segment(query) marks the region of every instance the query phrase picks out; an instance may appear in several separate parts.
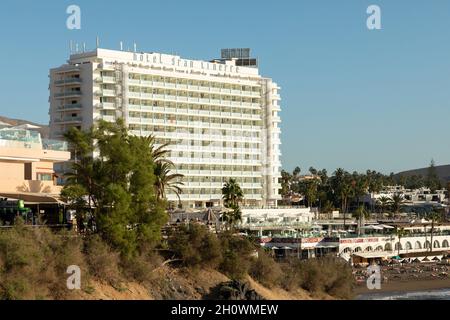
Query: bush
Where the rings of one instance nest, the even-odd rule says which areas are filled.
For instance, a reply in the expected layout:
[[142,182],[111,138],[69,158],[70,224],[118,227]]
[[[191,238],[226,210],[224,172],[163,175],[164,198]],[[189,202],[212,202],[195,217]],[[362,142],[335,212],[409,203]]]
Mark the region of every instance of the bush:
[[69,238],[64,234],[58,236],[46,229],[31,229],[23,225],[19,218],[13,228],[0,232],[0,299],[62,299],[68,297],[70,293],[66,286],[67,275],[66,270],[69,265],[78,265],[84,272],[84,264],[82,255],[80,251],[80,242]]
[[258,257],[251,262],[249,273],[253,278],[268,287],[272,287],[279,284],[282,276],[282,271],[280,265],[272,258],[268,254],[262,250],[258,250]]
[[112,284],[120,280],[120,275],[119,266],[120,257],[119,253],[114,251],[102,240],[100,236],[95,235],[88,238],[85,242],[84,251],[87,261],[90,274],[94,277],[100,280],[106,281]]
[[120,265],[123,273],[126,278],[130,280],[134,280],[140,283],[144,283],[148,282],[152,280],[152,273],[154,269],[162,264],[162,258],[157,254],[155,254],[152,247],[150,247],[145,250],[142,248],[139,254],[127,259],[122,258]]
[[255,250],[255,246],[246,238],[234,235],[230,232],[226,232],[220,235],[221,245],[223,253],[223,259],[219,269],[232,279],[239,280],[245,277],[249,271],[252,258],[251,255]]
[[337,298],[348,299],[352,297],[353,279],[351,268],[342,259],[332,256],[326,256],[328,257],[317,258],[299,262],[291,262],[289,274],[291,283],[284,281],[284,285],[289,289],[298,285],[304,289],[314,293],[327,293]]
[[220,242],[215,234],[210,233],[206,226],[195,224],[191,224],[187,226],[182,226],[177,230],[173,231],[169,238],[169,249],[174,252],[176,258],[181,259],[184,266],[195,268],[201,266],[215,268],[222,262],[222,250]]

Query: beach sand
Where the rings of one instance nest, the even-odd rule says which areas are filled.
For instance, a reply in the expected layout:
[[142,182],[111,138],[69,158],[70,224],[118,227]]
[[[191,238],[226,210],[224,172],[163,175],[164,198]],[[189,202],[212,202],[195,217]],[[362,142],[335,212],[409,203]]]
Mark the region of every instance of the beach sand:
[[450,288],[450,277],[445,279],[421,280],[422,279],[414,280],[394,280],[387,283],[382,283],[380,289],[369,290],[366,285],[358,285],[354,291],[356,295],[371,293],[399,292],[410,292],[431,290],[444,289]]

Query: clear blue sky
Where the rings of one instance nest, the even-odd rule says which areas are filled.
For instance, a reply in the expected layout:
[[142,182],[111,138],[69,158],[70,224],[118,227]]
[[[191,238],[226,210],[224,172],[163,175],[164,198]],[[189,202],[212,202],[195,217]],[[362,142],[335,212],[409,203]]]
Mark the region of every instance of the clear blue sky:
[[[240,1],[236,0],[222,1],[98,1],[41,1],[3,0],[0,5],[0,88],[0,115],[48,123],[48,68],[63,64],[68,57],[69,40],[86,42],[89,49],[94,48],[96,35],[100,36],[102,47],[117,49],[121,40],[131,48],[134,40],[138,43],[138,50],[176,53],[187,58],[211,59],[219,56],[220,47],[251,47],[254,55],[259,58],[262,74],[274,78],[282,88],[282,137],[283,167],[290,170],[298,164],[305,171],[311,166],[333,170],[338,167],[354,170],[374,169],[387,172],[426,166],[433,157],[437,164],[450,164],[450,1],[376,0]],[[82,29],[76,32],[66,29],[66,7],[71,4],[80,5],[82,12]],[[369,31],[366,27],[366,9],[371,4],[380,5],[382,12],[382,31]]]

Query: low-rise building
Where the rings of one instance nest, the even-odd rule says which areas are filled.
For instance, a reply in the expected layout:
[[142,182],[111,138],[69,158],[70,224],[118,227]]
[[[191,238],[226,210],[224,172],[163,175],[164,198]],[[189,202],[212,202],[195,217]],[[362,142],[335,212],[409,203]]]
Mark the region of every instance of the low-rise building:
[[[0,214],[7,215],[15,214],[14,209],[11,203],[16,202],[31,208],[37,215],[41,214],[45,216],[48,212],[57,210],[60,203],[58,198],[62,187],[57,184],[58,178],[55,174],[53,164],[70,160],[70,152],[66,151],[67,147],[65,142],[46,140],[42,139],[40,133],[35,131],[30,130],[27,126],[20,126],[18,127],[5,127],[0,130],[0,197],[4,206],[0,208]],[[19,204],[16,209],[20,209]]]

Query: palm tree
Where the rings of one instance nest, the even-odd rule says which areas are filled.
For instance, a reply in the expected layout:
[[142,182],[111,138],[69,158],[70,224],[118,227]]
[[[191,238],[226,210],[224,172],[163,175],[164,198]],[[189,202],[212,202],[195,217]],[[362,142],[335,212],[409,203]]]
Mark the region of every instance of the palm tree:
[[405,205],[405,200],[403,196],[399,194],[394,194],[391,199],[390,201],[390,205],[394,213],[394,214],[398,215],[403,207],[404,203]]
[[396,230],[396,234],[398,238],[398,247],[397,245],[398,253],[398,257],[400,254],[400,250],[401,244],[400,244],[401,242],[400,241],[401,239],[406,233],[404,228],[401,228],[397,227]]
[[342,186],[341,187],[341,196],[340,194],[342,201],[342,210],[344,214],[344,230],[346,226],[346,217],[348,209],[348,202],[350,197],[351,199],[353,192],[352,194],[353,190],[352,185],[350,184],[346,181],[344,181]]
[[184,175],[175,173],[176,174],[171,174],[172,169],[173,165],[171,162],[164,161],[160,161],[155,163],[154,171],[155,179],[155,186],[157,198],[161,200],[166,198],[166,191],[169,190],[175,193],[180,201],[180,194],[183,192],[180,186],[185,185],[179,180],[184,177]]
[[433,250],[433,238],[435,226],[435,222],[437,222],[439,221],[441,217],[439,213],[437,212],[433,212],[428,215],[428,216],[431,220],[431,227],[430,244],[431,242],[430,248],[430,252],[434,251]]
[[154,163],[165,162],[171,162],[170,160],[166,158],[170,150],[166,148],[170,145],[168,144],[163,144],[159,146],[156,146],[156,141],[154,135],[150,135],[146,137],[143,136],[139,137],[142,141],[144,144],[149,146]]
[[363,219],[369,217],[369,213],[368,212],[363,205],[357,208],[354,214],[354,216],[358,219],[359,223],[358,231],[358,235],[360,235],[360,229],[363,225],[362,224]]
[[380,207],[381,211],[381,213],[385,213],[385,210],[388,208],[391,201],[391,199],[390,198],[386,196],[383,196],[378,199],[377,198],[377,203]]
[[223,198],[225,205],[225,207],[229,207],[239,205],[239,204],[243,199],[244,195],[242,190],[239,185],[236,181],[235,179],[230,178],[228,182],[225,183],[222,189]]
[[224,214],[224,219],[228,224],[230,226],[234,226],[235,222],[241,221],[241,211],[239,205],[239,203],[243,200],[244,196],[243,192],[239,185],[235,179],[230,178],[228,182],[225,183],[222,189],[223,198],[225,207],[234,210]]

